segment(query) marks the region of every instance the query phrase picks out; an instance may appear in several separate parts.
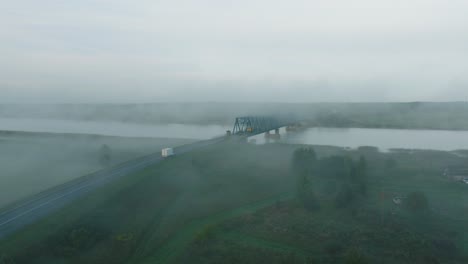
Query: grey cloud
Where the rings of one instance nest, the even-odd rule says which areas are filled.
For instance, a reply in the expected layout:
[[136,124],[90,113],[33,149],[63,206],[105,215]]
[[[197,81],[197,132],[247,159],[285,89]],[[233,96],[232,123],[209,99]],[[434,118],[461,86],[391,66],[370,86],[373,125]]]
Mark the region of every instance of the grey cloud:
[[71,2],[52,0],[40,1],[18,1],[6,3],[0,22],[0,83],[1,101],[120,101],[149,101],[208,100],[221,101],[244,100],[267,101],[377,101],[458,100],[458,96],[465,96],[468,54],[468,19],[465,15],[468,5],[465,1],[416,0],[412,1],[375,1],[367,0],[351,1],[240,1],[226,2],[209,0],[197,1],[114,1],[104,0]]

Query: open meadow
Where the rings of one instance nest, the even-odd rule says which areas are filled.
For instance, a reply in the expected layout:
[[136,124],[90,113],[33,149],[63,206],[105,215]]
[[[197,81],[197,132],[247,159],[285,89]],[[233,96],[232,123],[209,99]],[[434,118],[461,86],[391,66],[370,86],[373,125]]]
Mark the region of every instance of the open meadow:
[[[466,165],[467,159],[443,151],[425,151],[380,153],[371,147],[354,150],[323,146],[313,146],[313,151],[306,147],[306,153],[314,153],[297,163],[297,154],[303,146],[282,144],[253,145],[228,142],[170,158],[159,164],[110,184],[0,242],[0,253],[15,263],[189,263],[281,263],[373,263],[377,261],[381,263],[466,263],[468,251],[468,212],[466,207],[468,187],[462,183],[449,181],[441,175],[445,167]],[[395,204],[395,196],[412,202]],[[415,192],[423,195],[417,195],[415,206],[411,198]],[[308,170],[301,170],[308,164],[316,164]]]

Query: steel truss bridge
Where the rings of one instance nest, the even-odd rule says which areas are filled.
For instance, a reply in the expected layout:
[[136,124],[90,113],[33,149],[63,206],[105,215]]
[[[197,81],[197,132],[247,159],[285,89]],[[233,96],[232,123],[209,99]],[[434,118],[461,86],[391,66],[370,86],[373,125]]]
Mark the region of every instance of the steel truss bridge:
[[282,127],[290,125],[297,123],[294,119],[287,119],[268,116],[245,116],[241,117],[236,117],[234,127],[231,134],[242,135],[246,134],[255,135],[268,132],[272,130],[276,130]]

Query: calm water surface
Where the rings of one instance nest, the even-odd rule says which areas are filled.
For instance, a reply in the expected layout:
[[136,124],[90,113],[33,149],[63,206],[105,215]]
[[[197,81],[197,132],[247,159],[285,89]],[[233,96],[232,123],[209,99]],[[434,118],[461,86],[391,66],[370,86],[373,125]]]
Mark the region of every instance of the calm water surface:
[[[384,151],[393,148],[420,149],[447,150],[468,149],[468,131],[424,130],[380,129],[352,128],[310,128],[300,132],[286,132],[284,128],[280,129],[281,136],[281,142],[287,143],[327,145],[355,148],[361,146],[374,146]],[[38,119],[22,119],[0,118],[0,130],[6,130],[36,132],[71,133],[96,134],[102,135],[136,137],[154,137],[206,139],[224,134],[231,127],[215,125],[157,124],[137,124],[118,122],[108,122]],[[264,134],[253,137],[260,144],[265,142]]]
[[[328,145],[356,148],[360,146],[374,146],[383,151],[393,148],[420,149],[447,150],[468,149],[468,131],[425,130],[382,129],[350,128],[310,128],[304,131],[287,133],[283,128],[281,131],[281,141],[287,143],[305,144]],[[258,144],[265,141],[263,134],[255,137]]]

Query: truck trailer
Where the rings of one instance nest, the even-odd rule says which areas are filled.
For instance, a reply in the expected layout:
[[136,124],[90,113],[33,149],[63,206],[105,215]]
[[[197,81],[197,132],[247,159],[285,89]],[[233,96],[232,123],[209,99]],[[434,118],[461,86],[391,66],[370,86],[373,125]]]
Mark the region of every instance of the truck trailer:
[[166,148],[162,149],[162,157],[167,157],[172,156],[174,155],[174,151],[173,148]]

